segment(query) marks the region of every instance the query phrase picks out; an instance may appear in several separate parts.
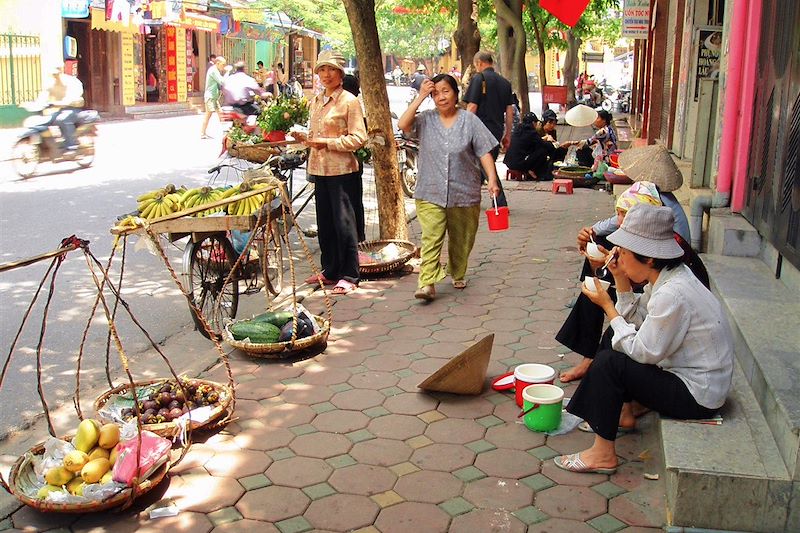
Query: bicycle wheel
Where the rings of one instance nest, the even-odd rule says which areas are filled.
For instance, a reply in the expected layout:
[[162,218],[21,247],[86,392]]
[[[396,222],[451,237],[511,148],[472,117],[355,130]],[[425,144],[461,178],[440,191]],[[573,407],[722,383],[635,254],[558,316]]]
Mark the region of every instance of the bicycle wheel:
[[265,238],[261,241],[259,253],[262,263],[261,267],[264,274],[264,279],[266,288],[270,294],[277,296],[281,291],[283,287],[284,274],[286,267],[286,262],[283,249],[284,224],[282,220],[274,219],[271,221],[268,231],[265,227]]
[[[210,235],[197,242],[191,243],[185,248],[183,260],[184,273],[187,277],[187,289],[193,302],[203,315],[214,333],[219,336],[224,326],[223,318],[235,318],[238,306],[239,292],[239,275],[234,273],[229,284],[223,286],[236,260],[237,256],[229,240],[221,235]],[[190,306],[192,318],[196,327],[204,337],[209,337],[202,325],[201,320]]]

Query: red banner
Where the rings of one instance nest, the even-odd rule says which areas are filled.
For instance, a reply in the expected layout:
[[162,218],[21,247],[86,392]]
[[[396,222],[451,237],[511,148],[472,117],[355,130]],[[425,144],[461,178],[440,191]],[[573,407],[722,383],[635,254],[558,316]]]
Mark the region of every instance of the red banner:
[[169,102],[178,102],[178,96],[177,61],[177,53],[176,30],[174,26],[166,26],[166,55],[167,63],[166,67],[167,75],[167,93]]
[[588,5],[590,0],[540,0],[540,6],[549,12],[559,20],[566,25],[572,27],[577,23]]

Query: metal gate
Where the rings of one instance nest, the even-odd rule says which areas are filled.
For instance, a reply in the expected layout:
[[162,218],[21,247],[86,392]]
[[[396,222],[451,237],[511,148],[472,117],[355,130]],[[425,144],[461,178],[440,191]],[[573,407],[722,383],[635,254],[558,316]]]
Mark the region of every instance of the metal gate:
[[41,90],[42,85],[41,74],[41,58],[40,41],[38,36],[9,34],[0,34],[0,124],[10,124],[26,114],[19,109],[19,104],[35,100]]
[[800,7],[797,2],[764,0],[758,70],[761,76],[757,85],[754,110],[753,135],[748,167],[749,191],[747,205],[743,214],[776,249],[794,265],[800,269]]

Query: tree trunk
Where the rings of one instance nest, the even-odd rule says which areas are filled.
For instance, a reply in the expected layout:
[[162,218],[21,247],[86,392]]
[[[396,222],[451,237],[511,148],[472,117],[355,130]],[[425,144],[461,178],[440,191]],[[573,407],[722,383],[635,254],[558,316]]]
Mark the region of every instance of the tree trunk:
[[460,70],[462,73],[462,79],[465,80],[469,78],[474,70],[473,61],[474,56],[480,49],[481,36],[477,24],[477,7],[474,0],[458,0],[458,26],[453,36],[457,47],[460,63]]
[[580,38],[574,35],[570,28],[566,33],[566,38],[568,46],[564,64],[564,72],[565,84],[567,87],[567,107],[574,107],[577,103],[575,92],[575,83],[578,73],[578,51],[582,42]]
[[407,239],[407,227],[404,200],[401,186],[387,91],[381,60],[381,48],[376,24],[374,0],[343,0],[350,25],[359,66],[361,86],[371,88],[362,92],[366,109],[367,127],[372,144],[371,148],[377,195],[380,235],[380,239]]
[[543,87],[547,84],[546,51],[542,34],[545,29],[544,26],[540,28],[539,24],[537,23],[534,11],[528,3],[531,22],[534,29],[534,33],[539,59],[539,91],[543,93]]
[[528,92],[527,71],[525,63],[526,45],[526,37],[522,23],[522,0],[494,0],[498,23],[498,38],[500,61],[500,73],[512,83],[512,90],[516,93],[520,103],[520,109],[523,114],[530,110]]

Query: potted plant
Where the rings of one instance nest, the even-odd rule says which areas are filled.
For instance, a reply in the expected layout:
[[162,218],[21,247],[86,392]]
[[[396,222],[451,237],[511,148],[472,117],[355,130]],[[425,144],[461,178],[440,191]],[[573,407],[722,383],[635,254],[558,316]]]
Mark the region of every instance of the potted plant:
[[258,119],[258,123],[262,131],[264,140],[271,142],[284,140],[289,129],[296,124],[304,124],[308,121],[309,110],[308,101],[304,98],[293,98],[284,96],[280,96],[267,107],[261,114]]

